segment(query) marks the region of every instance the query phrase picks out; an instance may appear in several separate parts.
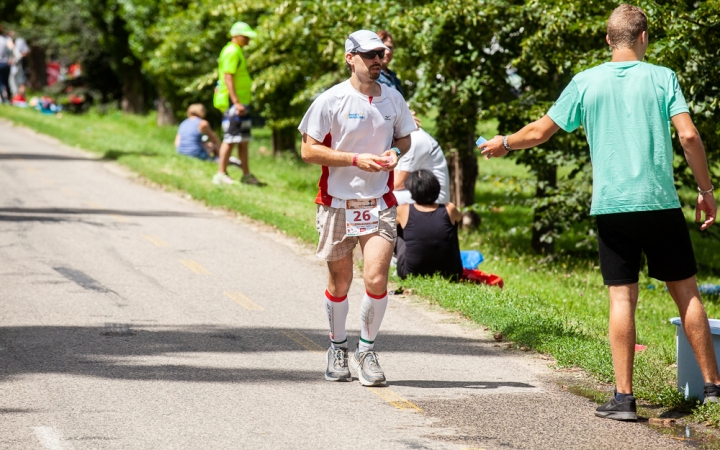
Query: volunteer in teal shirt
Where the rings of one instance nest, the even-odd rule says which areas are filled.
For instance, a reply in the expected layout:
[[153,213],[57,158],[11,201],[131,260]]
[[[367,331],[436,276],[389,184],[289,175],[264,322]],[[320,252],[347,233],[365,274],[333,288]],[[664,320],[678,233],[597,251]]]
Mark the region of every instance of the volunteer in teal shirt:
[[512,135],[498,136],[481,145],[481,153],[488,158],[503,156],[510,151],[530,148],[544,143],[561,128],[569,132],[583,126],[588,140],[593,168],[593,192],[591,212],[596,218],[601,272],[610,296],[609,336],[616,381],[616,392],[608,402],[596,409],[596,416],[616,420],[637,420],[635,398],[631,389],[636,338],[635,311],[638,299],[638,281],[642,254],[646,254],[649,276],[665,282],[670,294],[677,305],[685,332],[692,347],[704,379],[703,395],[705,402],[717,402],[720,391],[720,379],[706,313],[698,292],[696,278],[697,268],[689,233],[674,184],[670,122],[675,127],[687,161],[697,182],[696,221],[700,222],[702,211],[706,218],[699,229],[705,230],[715,222],[717,210],[703,144],[693,123],[675,75],[670,69],[642,62],[649,44],[647,18],[641,8],[625,4],[614,9],[607,23],[607,42],[612,49],[612,60],[576,75],[546,115]]
[[563,130],[570,132],[583,125],[588,140],[593,168],[593,180],[592,215],[626,212],[668,209],[680,207],[674,180],[672,163],[673,155],[670,128],[671,117],[689,111],[674,73],[666,68],[638,61],[609,62],[577,74],[548,113],[549,118]]

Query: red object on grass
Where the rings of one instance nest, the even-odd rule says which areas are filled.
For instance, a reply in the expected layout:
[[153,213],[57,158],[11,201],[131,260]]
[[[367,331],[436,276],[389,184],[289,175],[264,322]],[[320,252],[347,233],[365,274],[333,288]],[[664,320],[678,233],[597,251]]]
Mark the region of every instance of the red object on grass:
[[641,352],[647,349],[647,346],[638,344],[635,344],[635,351],[637,352]]
[[461,280],[469,281],[481,284],[484,284],[492,286],[497,286],[502,289],[504,285],[502,278],[497,275],[483,272],[479,270],[475,269],[463,269]]
[[50,86],[54,85],[59,79],[61,71],[61,66],[60,62],[56,61],[52,61],[47,63],[46,64],[46,75],[47,85]]

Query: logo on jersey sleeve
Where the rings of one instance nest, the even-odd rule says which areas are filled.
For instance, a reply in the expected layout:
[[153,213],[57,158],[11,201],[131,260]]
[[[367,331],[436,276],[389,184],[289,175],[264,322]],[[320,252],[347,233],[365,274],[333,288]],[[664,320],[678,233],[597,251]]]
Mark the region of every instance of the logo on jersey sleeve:
[[365,115],[362,113],[348,113],[347,119],[352,119],[363,120],[365,119]]

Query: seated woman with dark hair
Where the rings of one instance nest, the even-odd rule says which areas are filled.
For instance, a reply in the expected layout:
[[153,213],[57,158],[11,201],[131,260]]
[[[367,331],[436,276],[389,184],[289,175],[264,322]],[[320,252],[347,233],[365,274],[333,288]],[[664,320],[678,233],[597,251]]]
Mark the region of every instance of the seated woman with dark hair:
[[[204,106],[198,103],[189,105],[187,112],[187,119],[180,124],[175,140],[175,146],[178,153],[183,155],[197,158],[203,160],[213,160],[219,150],[220,142],[209,123],[205,118],[206,111]],[[203,142],[203,136],[207,136],[209,143]]]
[[404,184],[411,194],[415,204],[404,204],[397,207],[397,222],[403,233],[399,233],[396,247],[397,265],[397,273],[403,279],[410,275],[428,275],[439,274],[444,277],[459,280],[463,272],[457,232],[458,224],[462,219],[462,215],[452,203],[440,204],[436,203],[440,190],[440,184],[432,172],[423,169],[410,173]]

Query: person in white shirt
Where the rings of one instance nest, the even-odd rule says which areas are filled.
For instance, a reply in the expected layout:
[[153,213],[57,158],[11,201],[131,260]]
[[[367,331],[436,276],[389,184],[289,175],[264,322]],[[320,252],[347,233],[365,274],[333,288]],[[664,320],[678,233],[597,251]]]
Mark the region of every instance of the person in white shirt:
[[9,79],[10,92],[14,95],[21,91],[24,93],[26,81],[26,76],[24,67],[25,63],[25,59],[29,53],[30,49],[25,39],[21,37],[16,37],[15,30],[9,30],[8,35],[14,42],[13,56],[14,56]]
[[386,47],[375,32],[360,29],[349,36],[345,44],[345,61],[351,73],[350,78],[322,93],[312,104],[299,126],[302,136],[301,154],[305,162],[323,166],[318,196],[316,224],[319,234],[318,257],[328,262],[329,276],[324,302],[330,329],[331,346],[328,350],[325,378],[331,381],[352,381],[348,365],[348,344],[345,326],[348,310],[347,296],[353,277],[353,249],[360,243],[364,259],[363,274],[366,292],[361,303],[361,330],[360,341],[350,363],[364,386],[381,385],[386,380],[374,349],[374,343],[387,306],[387,286],[390,262],[396,237],[396,200],[393,194],[393,171],[400,156],[410,148],[410,135],[416,128],[412,115],[401,95],[395,90],[377,83]]
[[434,203],[445,204],[450,203],[449,175],[447,162],[441,147],[437,141],[423,129],[419,128],[411,134],[411,146],[409,150],[399,161],[394,174],[394,193],[399,204],[415,203],[405,185],[405,181],[410,173],[423,169],[432,172],[440,184],[440,193]]

